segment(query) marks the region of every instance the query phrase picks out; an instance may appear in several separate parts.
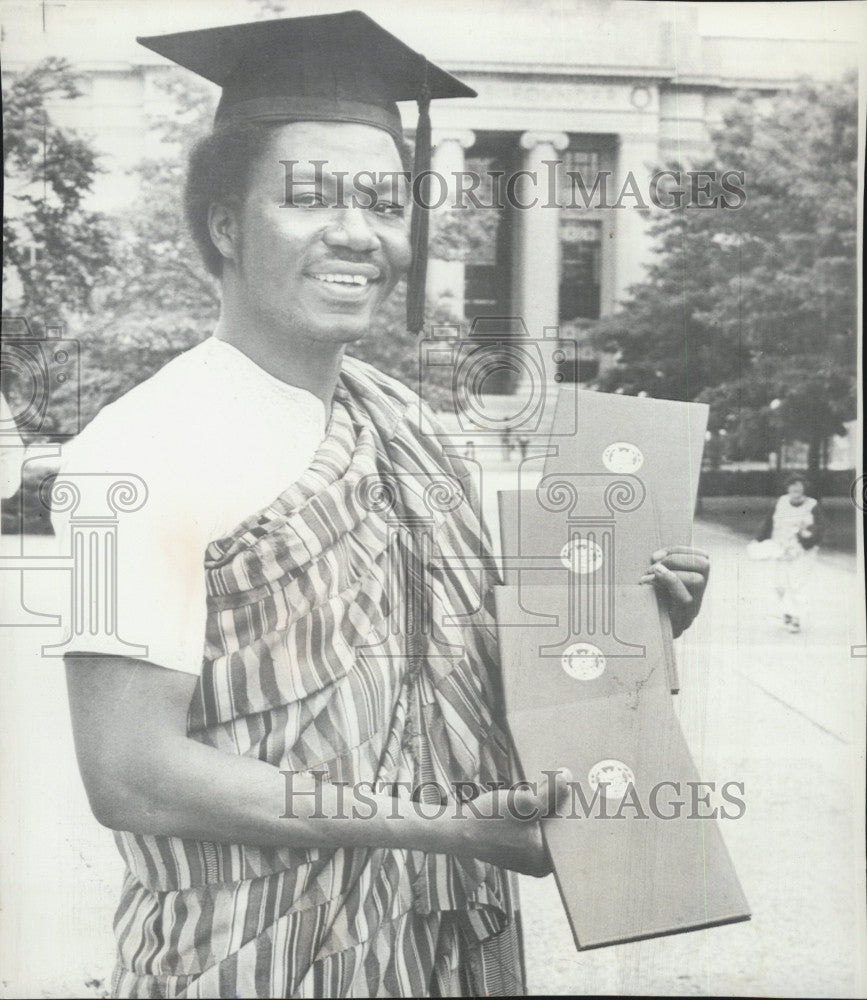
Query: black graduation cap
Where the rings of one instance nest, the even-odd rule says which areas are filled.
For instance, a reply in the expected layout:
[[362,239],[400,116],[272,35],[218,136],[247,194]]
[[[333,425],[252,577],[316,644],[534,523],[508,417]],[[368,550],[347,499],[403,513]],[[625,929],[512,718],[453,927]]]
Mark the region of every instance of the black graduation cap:
[[[307,121],[357,122],[383,129],[398,139],[403,135],[397,101],[416,100],[419,110],[414,168],[416,175],[430,169],[431,142],[429,108],[430,99],[476,96],[476,92],[397,39],[361,11],[261,21],[137,39],[141,44],[223,88],[214,123],[251,120],[278,122]],[[411,214],[413,257],[408,283],[407,322],[412,333],[422,330],[428,239],[428,210],[418,203],[430,204],[425,184]]]

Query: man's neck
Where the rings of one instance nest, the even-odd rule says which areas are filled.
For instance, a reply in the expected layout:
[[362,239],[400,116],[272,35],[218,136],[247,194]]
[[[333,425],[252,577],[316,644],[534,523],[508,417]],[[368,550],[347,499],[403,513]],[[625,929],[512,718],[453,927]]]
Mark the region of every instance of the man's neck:
[[311,341],[291,341],[291,350],[274,350],[273,341],[253,327],[231,320],[224,311],[221,315],[214,336],[239,350],[270,375],[285,383],[308,391],[323,401],[326,412],[330,412],[334,392],[340,372],[345,345],[327,345]]

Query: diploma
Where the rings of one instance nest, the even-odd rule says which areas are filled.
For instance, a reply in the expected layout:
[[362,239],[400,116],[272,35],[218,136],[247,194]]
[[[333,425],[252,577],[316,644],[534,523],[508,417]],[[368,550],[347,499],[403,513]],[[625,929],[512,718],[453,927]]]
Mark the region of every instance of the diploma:
[[667,611],[659,605],[654,587],[638,583],[655,548],[689,539],[707,408],[578,391],[578,434],[551,446],[542,476],[532,488],[499,494],[505,584],[495,590],[506,714],[520,767],[529,778],[549,768],[567,766],[574,776],[570,799],[560,813],[543,821],[543,830],[577,948],[584,949],[747,919],[749,910],[715,820],[722,807],[736,815],[738,802],[720,800],[720,789],[701,782],[671,704],[673,651]]

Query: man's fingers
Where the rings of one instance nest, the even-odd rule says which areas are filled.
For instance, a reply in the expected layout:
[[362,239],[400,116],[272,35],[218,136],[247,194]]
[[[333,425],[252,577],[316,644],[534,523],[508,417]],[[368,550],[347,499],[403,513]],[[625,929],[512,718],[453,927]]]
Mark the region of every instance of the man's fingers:
[[705,551],[694,547],[686,546],[667,546],[657,550],[651,557],[652,562],[662,561],[666,556],[676,554],[690,554],[702,557],[709,560],[711,556]]
[[[708,578],[705,573],[677,569],[672,571],[684,584],[694,597],[698,594],[702,593],[706,587]],[[660,578],[655,571],[655,567],[651,567],[649,571],[641,576],[637,582],[644,584],[654,583]],[[665,568],[664,564],[660,564]]]
[[706,577],[701,573],[677,571],[675,575],[684,585],[694,600],[703,595],[707,582]]
[[686,586],[679,576],[662,563],[656,563],[651,568],[656,584],[662,587],[667,594],[675,603],[685,605],[692,603],[693,598]]
[[691,554],[672,554],[661,560],[656,560],[675,572],[693,572],[708,576],[710,571],[710,560],[702,555],[690,553]]
[[652,564],[647,572],[640,577],[639,583],[656,585],[667,601],[675,638],[689,626],[700,608],[710,572],[710,557],[708,553],[692,546],[666,546],[655,551],[651,557]]

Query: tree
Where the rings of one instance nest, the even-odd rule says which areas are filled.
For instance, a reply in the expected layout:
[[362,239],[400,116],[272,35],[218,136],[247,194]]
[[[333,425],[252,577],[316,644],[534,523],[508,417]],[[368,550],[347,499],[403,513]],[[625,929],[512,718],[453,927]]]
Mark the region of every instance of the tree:
[[39,329],[89,309],[94,291],[110,261],[111,237],[106,218],[83,207],[99,169],[97,153],[88,142],[70,130],[59,127],[51,119],[46,106],[53,101],[74,99],[80,94],[73,71],[65,60],[51,57],[13,78],[3,93],[4,117],[4,174],[5,192],[3,278],[5,284],[15,276],[20,287],[20,298],[16,305],[27,317],[32,327]]
[[[109,222],[102,214],[88,210],[84,205],[100,169],[97,153],[85,139],[53,122],[47,108],[53,102],[71,100],[80,95],[74,74],[66,61],[52,57],[15,76],[3,93],[4,117],[4,245],[3,262],[4,312],[26,317],[31,334],[41,338],[48,327],[64,326],[67,337],[75,338],[84,318],[93,311],[95,298],[111,263],[113,242]],[[72,378],[64,385],[51,384],[46,416],[37,429],[39,436],[54,437],[76,426],[76,383]],[[17,414],[34,387],[24,373],[18,372],[12,358],[4,366],[3,390]],[[26,426],[20,429],[28,439],[36,431]]]
[[621,313],[597,325],[597,343],[615,343],[622,353],[620,363],[599,382],[603,388],[677,399],[698,399],[711,404],[711,429],[726,429],[735,455],[765,457],[784,438],[808,441],[811,470],[818,471],[823,443],[829,435],[843,432],[843,422],[855,416],[857,184],[857,90],[854,75],[838,83],[805,81],[769,100],[743,93],[725,116],[723,126],[713,137],[713,157],[699,167],[716,175],[707,199],[724,194],[720,181],[725,171],[742,170],[747,201],[739,208],[685,208],[660,213],[653,225],[657,246],[646,280],[632,289]]

